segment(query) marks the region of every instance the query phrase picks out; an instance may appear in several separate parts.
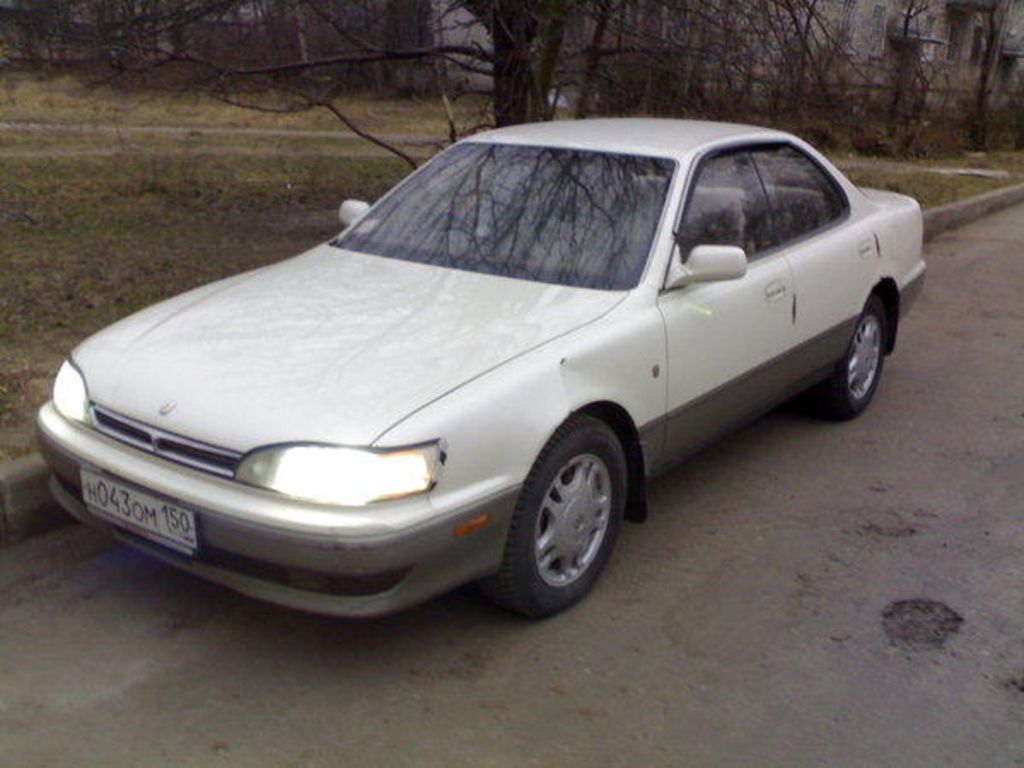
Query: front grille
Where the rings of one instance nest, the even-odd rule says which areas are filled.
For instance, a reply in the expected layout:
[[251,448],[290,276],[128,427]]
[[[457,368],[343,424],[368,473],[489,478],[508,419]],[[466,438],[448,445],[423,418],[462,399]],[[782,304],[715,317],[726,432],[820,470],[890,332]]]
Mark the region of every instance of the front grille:
[[95,407],[94,412],[97,424],[102,430],[129,442],[140,442],[150,446],[152,441],[150,432],[134,426],[126,421],[115,417]]
[[98,431],[120,441],[175,462],[220,476],[233,477],[241,458],[240,453],[210,445],[164,431],[101,407],[93,405],[94,423]]
[[179,439],[174,439],[159,437],[155,442],[157,453],[186,462],[192,462],[209,466],[229,475],[233,475],[237,467],[240,458],[238,454],[232,453],[184,442]]

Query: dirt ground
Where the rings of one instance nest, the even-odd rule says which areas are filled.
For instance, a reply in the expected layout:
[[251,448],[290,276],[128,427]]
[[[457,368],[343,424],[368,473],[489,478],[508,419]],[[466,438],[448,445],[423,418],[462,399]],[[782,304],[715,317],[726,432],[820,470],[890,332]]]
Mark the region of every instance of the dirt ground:
[[784,408],[718,445],[652,486],[650,521],[625,528],[613,561],[591,598],[569,613],[543,623],[527,623],[485,605],[468,589],[388,620],[353,624],[270,607],[193,579],[125,549],[109,549],[84,530],[61,533],[0,553],[0,765],[490,766],[553,765],[1010,767],[1024,764],[1024,208],[1018,207],[941,238],[927,249],[930,273],[923,297],[902,328],[899,350],[889,361],[876,403],[860,420],[823,425]]

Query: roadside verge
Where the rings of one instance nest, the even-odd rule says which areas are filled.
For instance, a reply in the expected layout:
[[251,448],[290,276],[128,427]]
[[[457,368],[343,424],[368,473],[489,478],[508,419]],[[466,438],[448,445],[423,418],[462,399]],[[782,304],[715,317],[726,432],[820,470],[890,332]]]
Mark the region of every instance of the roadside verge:
[[[62,511],[51,497],[47,487],[48,475],[46,465],[37,453],[0,464],[0,549],[61,526],[76,522]],[[924,212],[924,240],[929,241],[947,232],[1012,206],[1024,203],[1024,184],[991,192]]]
[[975,221],[989,215],[1024,202],[1024,184],[996,190],[971,198],[924,211],[924,233],[926,242],[944,233]]

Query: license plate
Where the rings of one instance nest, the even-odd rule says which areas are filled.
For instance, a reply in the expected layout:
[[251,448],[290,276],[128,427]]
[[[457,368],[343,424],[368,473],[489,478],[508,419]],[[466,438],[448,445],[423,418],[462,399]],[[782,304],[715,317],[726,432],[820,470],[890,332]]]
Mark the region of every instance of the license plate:
[[194,513],[166,499],[143,492],[125,484],[83,469],[80,473],[83,497],[88,508],[98,515],[131,532],[183,553],[193,555],[197,548],[197,534],[196,517]]

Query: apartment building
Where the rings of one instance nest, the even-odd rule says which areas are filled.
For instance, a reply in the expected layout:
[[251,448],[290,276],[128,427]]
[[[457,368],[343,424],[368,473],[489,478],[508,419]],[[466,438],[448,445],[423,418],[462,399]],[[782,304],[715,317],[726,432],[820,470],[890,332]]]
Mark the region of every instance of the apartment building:
[[998,26],[993,33],[999,47],[997,82],[1007,87],[1024,68],[1020,63],[1024,58],[1024,0],[1010,0],[1004,20],[999,6],[1007,0],[825,0],[839,40],[852,59],[877,78],[892,66],[898,52],[909,48],[917,53],[936,86],[954,90],[969,87],[976,79],[986,53],[990,23]]

